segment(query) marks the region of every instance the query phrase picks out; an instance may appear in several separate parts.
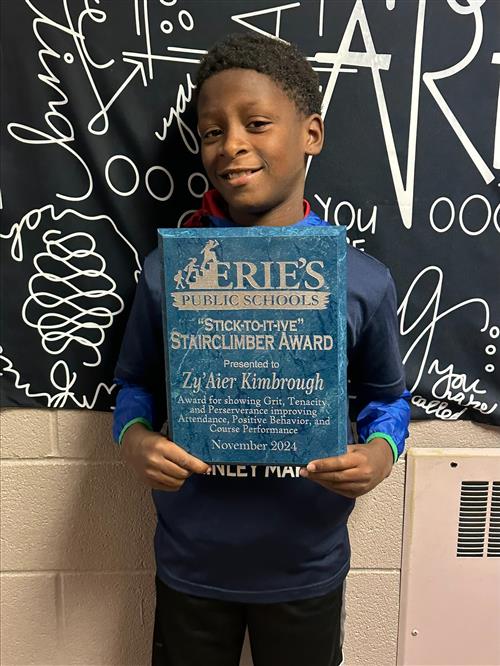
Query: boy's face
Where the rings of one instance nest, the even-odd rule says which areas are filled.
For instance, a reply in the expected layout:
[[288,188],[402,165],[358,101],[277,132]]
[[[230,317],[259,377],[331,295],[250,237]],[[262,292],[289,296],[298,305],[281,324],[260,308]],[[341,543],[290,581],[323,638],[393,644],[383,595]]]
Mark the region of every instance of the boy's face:
[[321,118],[317,113],[307,117],[300,113],[295,104],[271,78],[254,70],[240,69],[229,69],[214,75],[203,83],[198,100],[198,127],[201,137],[202,161],[213,186],[218,190],[228,205],[231,218],[239,225],[279,225],[292,224],[303,217],[303,199],[305,172],[305,156],[320,153],[323,140],[323,126]]

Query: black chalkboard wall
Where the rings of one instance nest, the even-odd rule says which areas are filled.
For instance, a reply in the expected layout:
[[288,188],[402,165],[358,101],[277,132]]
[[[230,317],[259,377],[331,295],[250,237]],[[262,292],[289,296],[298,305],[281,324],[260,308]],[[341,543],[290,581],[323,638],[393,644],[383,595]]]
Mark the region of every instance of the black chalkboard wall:
[[113,369],[126,316],[143,257],[155,245],[157,226],[175,226],[197,206],[208,184],[201,167],[195,117],[191,105],[193,77],[202,52],[228,32],[255,31],[298,43],[320,75],[328,146],[309,166],[306,194],[315,210],[334,224],[346,224],[351,244],[381,259],[391,268],[398,287],[401,342],[415,418],[466,419],[499,424],[500,281],[499,277],[500,221],[500,0],[305,0],[280,4],[271,0],[2,0],[2,172],[1,176],[3,299],[1,348],[2,406],[110,409],[114,401]]

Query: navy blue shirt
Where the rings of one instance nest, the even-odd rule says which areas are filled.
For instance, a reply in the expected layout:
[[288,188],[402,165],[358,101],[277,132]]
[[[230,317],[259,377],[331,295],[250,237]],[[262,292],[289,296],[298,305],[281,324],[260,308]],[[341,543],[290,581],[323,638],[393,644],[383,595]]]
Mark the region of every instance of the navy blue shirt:
[[[214,464],[211,475],[192,475],[177,492],[152,491],[158,517],[155,544],[158,577],[174,589],[199,596],[236,601],[266,603],[303,599],[328,593],[342,583],[349,569],[350,549],[346,522],[355,502],[299,476],[299,467]],[[357,421],[361,442],[380,431],[386,433],[400,453],[407,433],[409,408],[398,344],[395,288],[388,269],[374,258],[348,246],[347,336],[349,385],[351,418]],[[123,399],[115,414],[115,438],[126,423],[137,416],[159,431],[166,417],[160,262],[159,251],[155,250],[146,259],[128,322],[116,371],[117,380],[122,386]],[[309,224],[327,224],[312,213],[307,218]]]

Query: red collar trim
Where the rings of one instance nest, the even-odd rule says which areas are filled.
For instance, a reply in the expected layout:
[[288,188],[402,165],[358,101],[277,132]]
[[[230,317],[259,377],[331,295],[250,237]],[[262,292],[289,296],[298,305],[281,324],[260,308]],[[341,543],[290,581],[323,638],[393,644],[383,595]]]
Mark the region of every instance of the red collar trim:
[[[215,217],[221,219],[230,219],[226,204],[219,192],[215,189],[209,189],[203,196],[202,203],[200,209],[191,215],[182,225],[182,227],[200,227],[207,226],[202,219],[205,217]],[[308,201],[304,198],[303,202],[304,210],[304,218],[308,217],[311,212],[311,208]]]

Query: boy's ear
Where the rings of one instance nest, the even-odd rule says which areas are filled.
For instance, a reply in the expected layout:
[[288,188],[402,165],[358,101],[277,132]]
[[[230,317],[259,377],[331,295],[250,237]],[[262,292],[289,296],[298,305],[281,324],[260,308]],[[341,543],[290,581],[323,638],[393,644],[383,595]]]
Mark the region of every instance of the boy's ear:
[[316,155],[320,153],[322,149],[324,140],[324,125],[323,120],[320,114],[312,114],[306,118],[306,125],[305,129],[307,134],[306,138],[305,155]]

